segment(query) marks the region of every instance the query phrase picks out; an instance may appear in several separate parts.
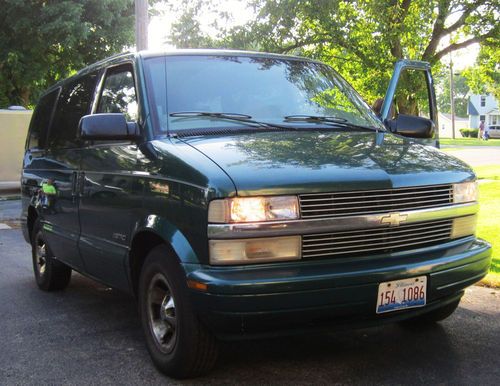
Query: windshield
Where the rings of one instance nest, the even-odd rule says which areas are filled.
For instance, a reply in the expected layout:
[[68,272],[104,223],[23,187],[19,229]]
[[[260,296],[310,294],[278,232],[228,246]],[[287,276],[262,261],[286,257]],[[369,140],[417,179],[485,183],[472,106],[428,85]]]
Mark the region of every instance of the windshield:
[[[331,68],[323,64],[301,60],[256,56],[235,56],[181,55],[150,58],[145,60],[145,71],[149,96],[152,100],[152,111],[157,133],[165,133],[171,131],[246,126],[244,120],[238,121],[222,116],[226,114],[242,114],[256,121],[283,126],[298,127],[313,127],[326,124],[320,120],[299,119],[289,120],[289,116],[306,116],[336,118],[340,121],[360,126],[384,128],[358,94]],[[193,114],[200,111],[206,114]]]

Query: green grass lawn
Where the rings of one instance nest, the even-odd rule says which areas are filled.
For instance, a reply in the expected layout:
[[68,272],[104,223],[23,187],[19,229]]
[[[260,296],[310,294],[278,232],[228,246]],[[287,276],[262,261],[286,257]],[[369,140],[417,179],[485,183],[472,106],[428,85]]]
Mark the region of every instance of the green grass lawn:
[[486,179],[495,181],[488,181],[480,182],[479,189],[480,208],[477,232],[478,237],[486,240],[491,243],[493,248],[492,257],[492,265],[490,270],[491,274],[487,277],[486,282],[493,286],[500,287],[500,165],[494,165],[492,166],[482,166],[474,168],[477,174],[479,179]]
[[459,146],[457,147],[464,146],[500,146],[500,139],[490,139],[486,141],[475,138],[462,138],[454,139],[444,138],[440,138],[440,144],[448,146]]
[[484,239],[492,243],[493,249],[493,261],[491,269],[493,272],[500,273],[500,220],[500,181],[484,182],[480,184],[480,208],[477,233],[479,237]]
[[[500,165],[491,165],[483,166],[485,165],[481,166],[477,166],[473,168],[477,175],[479,180],[483,179],[494,180],[500,180]],[[500,195],[500,191],[498,194]]]

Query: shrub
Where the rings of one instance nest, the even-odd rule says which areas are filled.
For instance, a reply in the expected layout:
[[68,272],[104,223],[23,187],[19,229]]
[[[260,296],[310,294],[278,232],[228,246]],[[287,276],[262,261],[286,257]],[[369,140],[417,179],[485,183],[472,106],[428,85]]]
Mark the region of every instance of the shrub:
[[460,133],[461,133],[463,137],[468,138],[477,138],[478,136],[479,129],[466,128],[464,129],[460,129]]

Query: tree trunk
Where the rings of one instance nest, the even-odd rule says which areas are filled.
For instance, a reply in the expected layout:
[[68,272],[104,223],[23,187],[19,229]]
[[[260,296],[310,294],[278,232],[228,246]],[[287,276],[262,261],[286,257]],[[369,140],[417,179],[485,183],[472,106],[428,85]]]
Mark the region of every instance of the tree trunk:
[[400,96],[396,98],[397,108],[398,106],[398,111],[400,114],[404,114],[417,116],[419,115],[419,111],[418,104],[416,98],[415,98],[411,96]]
[[19,94],[19,96],[21,100],[22,105],[26,108],[30,105],[30,101],[31,91],[29,88],[25,87],[23,88],[22,88]]

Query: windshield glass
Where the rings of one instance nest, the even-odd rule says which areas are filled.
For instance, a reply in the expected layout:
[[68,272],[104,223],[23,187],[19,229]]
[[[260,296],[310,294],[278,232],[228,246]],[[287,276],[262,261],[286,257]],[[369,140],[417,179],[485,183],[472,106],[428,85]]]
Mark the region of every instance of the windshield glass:
[[358,94],[333,69],[323,64],[301,60],[256,56],[214,56],[180,55],[149,58],[145,60],[145,69],[148,91],[152,104],[153,119],[158,133],[190,129],[232,127],[243,126],[247,123],[212,115],[179,114],[197,112],[231,114],[244,114],[254,120],[283,126],[308,127],[327,124],[325,122],[296,119],[292,122],[285,117],[298,115],[335,118],[355,125],[384,128]]

